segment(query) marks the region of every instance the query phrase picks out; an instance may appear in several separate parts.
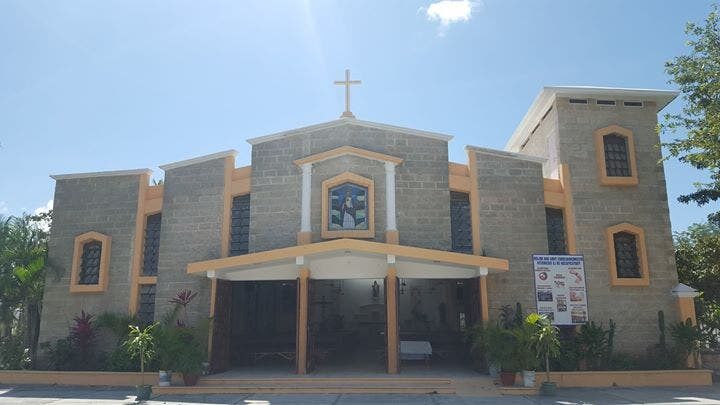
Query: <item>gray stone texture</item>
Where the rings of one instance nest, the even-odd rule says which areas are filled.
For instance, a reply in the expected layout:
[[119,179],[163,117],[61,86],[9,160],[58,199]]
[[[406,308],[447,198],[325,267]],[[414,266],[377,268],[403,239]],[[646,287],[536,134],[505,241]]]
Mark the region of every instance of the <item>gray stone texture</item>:
[[[403,158],[404,162],[396,168],[396,198],[397,224],[401,244],[406,245],[447,250],[451,250],[447,142],[409,134],[348,124],[340,126],[302,133],[287,138],[269,141],[252,146],[252,186],[250,236],[250,251],[255,252],[290,246],[297,244],[296,235],[300,228],[301,170],[292,162],[297,159],[347,145]],[[321,178],[331,177],[347,170],[372,178],[375,182],[375,226],[379,241],[384,240],[384,168],[381,163],[355,157],[344,159],[334,159],[314,165],[313,182],[313,212],[312,217],[313,241],[320,240],[320,206]],[[351,166],[345,168],[343,162]]]
[[544,206],[542,163],[491,153],[469,148],[468,153],[476,155],[479,202],[480,237],[482,253],[487,256],[507,259],[509,263],[509,271],[501,274],[492,274],[487,277],[488,303],[491,318],[497,318],[500,308],[504,305],[511,305],[514,309],[515,303],[519,302],[525,311],[535,310],[533,267],[531,254],[536,253],[546,253],[548,248]]
[[545,116],[537,126],[527,142],[522,149],[522,153],[547,159],[543,166],[543,176],[547,178],[558,178],[557,169],[559,162],[558,149],[559,151],[558,122],[558,117],[557,110],[554,106],[544,114]]
[[[52,231],[49,238],[49,269],[46,276],[39,342],[46,342],[67,336],[74,317],[83,310],[96,315],[106,311],[120,313],[128,313],[131,267],[140,175],[58,180],[55,189]],[[69,293],[75,236],[91,231],[98,232],[112,237],[107,291],[100,293]]]
[[[574,203],[578,253],[584,255],[587,280],[590,319],[607,326],[610,318],[617,322],[616,346],[620,351],[642,352],[650,345],[658,342],[657,311],[663,310],[668,324],[679,320],[675,298],[670,295],[670,290],[677,282],[677,273],[674,261],[664,170],[660,161],[659,139],[655,131],[657,120],[654,103],[649,102],[643,107],[624,107],[620,99],[615,106],[598,106],[592,98],[586,104],[570,104],[567,98],[559,98],[554,105],[558,115],[559,155],[560,161],[569,165]],[[650,287],[610,287],[608,254],[605,231],[608,227],[625,222],[644,228],[650,276]],[[633,130],[639,182],[637,186],[600,186],[593,131],[613,124]],[[537,154],[531,147],[522,153]]]
[[199,294],[188,307],[188,316],[191,324],[195,324],[209,316],[211,281],[203,275],[187,275],[186,270],[188,263],[221,258],[221,228],[224,204],[223,200],[225,168],[225,157],[165,171],[164,192],[155,313],[155,319],[159,319],[171,309],[173,304],[168,302],[179,290],[190,289]]

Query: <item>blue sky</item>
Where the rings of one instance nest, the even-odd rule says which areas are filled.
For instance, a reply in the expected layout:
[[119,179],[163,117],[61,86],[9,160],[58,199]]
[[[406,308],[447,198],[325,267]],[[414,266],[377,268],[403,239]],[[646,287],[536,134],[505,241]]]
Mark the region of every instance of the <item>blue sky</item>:
[[[352,108],[358,118],[455,135],[450,145],[450,160],[465,162],[465,144],[502,148],[543,85],[588,85],[670,89],[663,62],[686,51],[684,25],[688,20],[701,21],[710,9],[710,1],[526,1],[486,0],[473,3],[469,14],[462,6],[448,9],[427,1],[107,1],[58,1],[0,0],[0,215],[18,214],[45,206],[52,197],[53,183],[48,174],[151,167],[162,178],[158,165],[232,148],[239,150],[237,166],[248,165],[250,148],[244,139],[335,119],[343,111],[343,91],[332,84],[348,67],[363,84],[353,89]],[[677,231],[704,219],[709,209],[676,203],[677,195],[693,190],[692,182],[703,178],[700,172],[672,161],[665,165],[673,226]],[[676,100],[666,111],[678,111],[682,101]]]

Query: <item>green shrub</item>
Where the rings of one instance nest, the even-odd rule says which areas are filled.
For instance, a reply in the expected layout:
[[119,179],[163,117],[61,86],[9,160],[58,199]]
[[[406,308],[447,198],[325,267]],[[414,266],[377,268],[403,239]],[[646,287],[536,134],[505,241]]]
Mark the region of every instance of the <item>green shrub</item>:
[[136,361],[133,360],[129,355],[126,349],[121,346],[119,346],[107,354],[107,356],[104,362],[104,369],[107,371],[123,372],[128,371],[139,371],[139,367]]
[[29,349],[24,346],[22,337],[20,336],[11,335],[0,339],[0,369],[7,370],[16,370],[29,368],[31,361],[29,354]]
[[41,349],[45,352],[45,356],[47,360],[47,366],[48,370],[65,371],[77,369],[76,368],[75,352],[73,348],[72,341],[69,337],[57,340],[54,342],[47,342],[40,345]]

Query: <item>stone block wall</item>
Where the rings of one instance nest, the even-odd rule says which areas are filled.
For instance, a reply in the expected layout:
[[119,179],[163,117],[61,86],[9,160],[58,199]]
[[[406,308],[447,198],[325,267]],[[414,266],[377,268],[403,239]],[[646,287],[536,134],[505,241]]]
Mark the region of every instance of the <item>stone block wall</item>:
[[543,170],[541,162],[518,157],[513,154],[479,148],[468,147],[468,154],[475,154],[479,196],[479,214],[481,247],[483,255],[507,259],[509,263],[509,271],[501,274],[490,274],[487,279],[490,317],[497,320],[500,308],[504,305],[514,306],[518,301],[526,312],[537,310],[534,295],[534,277],[532,259],[533,253],[546,253],[548,248],[543,187]]
[[221,258],[221,231],[224,205],[225,157],[212,160],[166,170],[165,177],[156,297],[155,320],[159,319],[173,307],[168,301],[181,289],[190,289],[199,294],[188,308],[190,324],[208,318],[210,301],[211,281],[203,275],[187,275],[186,270],[188,263]]
[[[347,124],[334,127],[316,130],[281,139],[267,141],[253,146],[252,157],[252,186],[250,236],[250,251],[255,252],[290,246],[297,244],[296,235],[300,228],[301,170],[292,162],[297,159],[347,145],[402,158],[404,162],[396,168],[396,201],[397,223],[401,244],[445,250],[451,249],[447,142],[400,132]],[[372,176],[375,181],[375,230],[384,234],[384,189],[384,167],[380,173],[378,162],[357,159],[344,160],[355,169]],[[313,241],[319,240],[321,218],[319,212],[321,187],[317,177],[338,175],[348,169],[333,159],[314,166],[313,182],[312,217]],[[331,168],[336,168],[339,172],[331,174]]]
[[[124,175],[118,176],[94,177],[56,180],[52,228],[48,243],[48,268],[45,285],[39,342],[53,341],[67,336],[74,317],[83,310],[95,315],[105,312],[127,313],[128,309],[135,224],[141,175]],[[112,237],[107,290],[101,293],[69,293],[75,236],[91,231],[95,231]]]
[[[624,107],[621,99],[616,106],[598,106],[592,98],[585,104],[570,104],[567,98],[560,98],[555,102],[558,114],[561,161],[569,165],[575,212],[578,253],[585,257],[590,319],[607,324],[611,317],[617,324],[616,343],[619,350],[642,352],[647,346],[658,342],[657,311],[663,310],[668,324],[678,320],[677,303],[669,292],[677,282],[677,273],[674,260],[664,169],[660,161],[659,139],[655,131],[657,122],[656,105],[647,101],[644,107]],[[645,230],[650,279],[650,287],[619,287],[610,285],[608,254],[605,232],[606,228],[626,221]],[[639,182],[637,186],[600,186],[593,136],[593,131],[614,124],[633,130]]]

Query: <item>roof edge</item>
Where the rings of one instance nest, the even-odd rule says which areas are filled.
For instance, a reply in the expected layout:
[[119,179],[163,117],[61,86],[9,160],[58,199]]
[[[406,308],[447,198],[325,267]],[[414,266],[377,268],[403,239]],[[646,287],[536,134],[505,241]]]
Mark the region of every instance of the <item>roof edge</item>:
[[657,114],[678,96],[681,92],[674,90],[644,89],[634,88],[623,88],[588,86],[545,86],[541,90],[507,142],[504,150],[516,152],[523,140],[523,136],[535,122],[540,115],[545,113],[557,96],[564,97],[572,96],[593,98],[594,97],[616,97],[625,98],[626,102],[635,99],[640,99],[657,102]]
[[165,171],[175,169],[181,167],[192,165],[230,156],[235,157],[238,153],[238,151],[233,149],[228,150],[206,155],[170,163],[164,165],[160,165],[159,168]]
[[514,152],[504,151],[487,148],[468,145],[465,147],[466,151],[471,151],[483,153],[492,155],[496,156],[509,158],[527,161],[543,164],[548,160],[545,158],[524,154]]
[[279,132],[252,138],[246,140],[250,145],[255,145],[292,136],[303,134],[319,130],[332,128],[344,125],[356,125],[371,128],[399,132],[427,138],[441,140],[447,142],[453,139],[453,136],[434,132],[415,129],[368,121],[360,120],[353,118],[346,117],[322,123]]
[[58,174],[50,175],[51,178],[55,180],[63,180],[100,177],[125,176],[148,174],[148,175],[152,174],[152,170],[148,168],[143,168],[141,169],[136,169],[124,170],[112,171],[90,172],[76,173],[62,174]]

